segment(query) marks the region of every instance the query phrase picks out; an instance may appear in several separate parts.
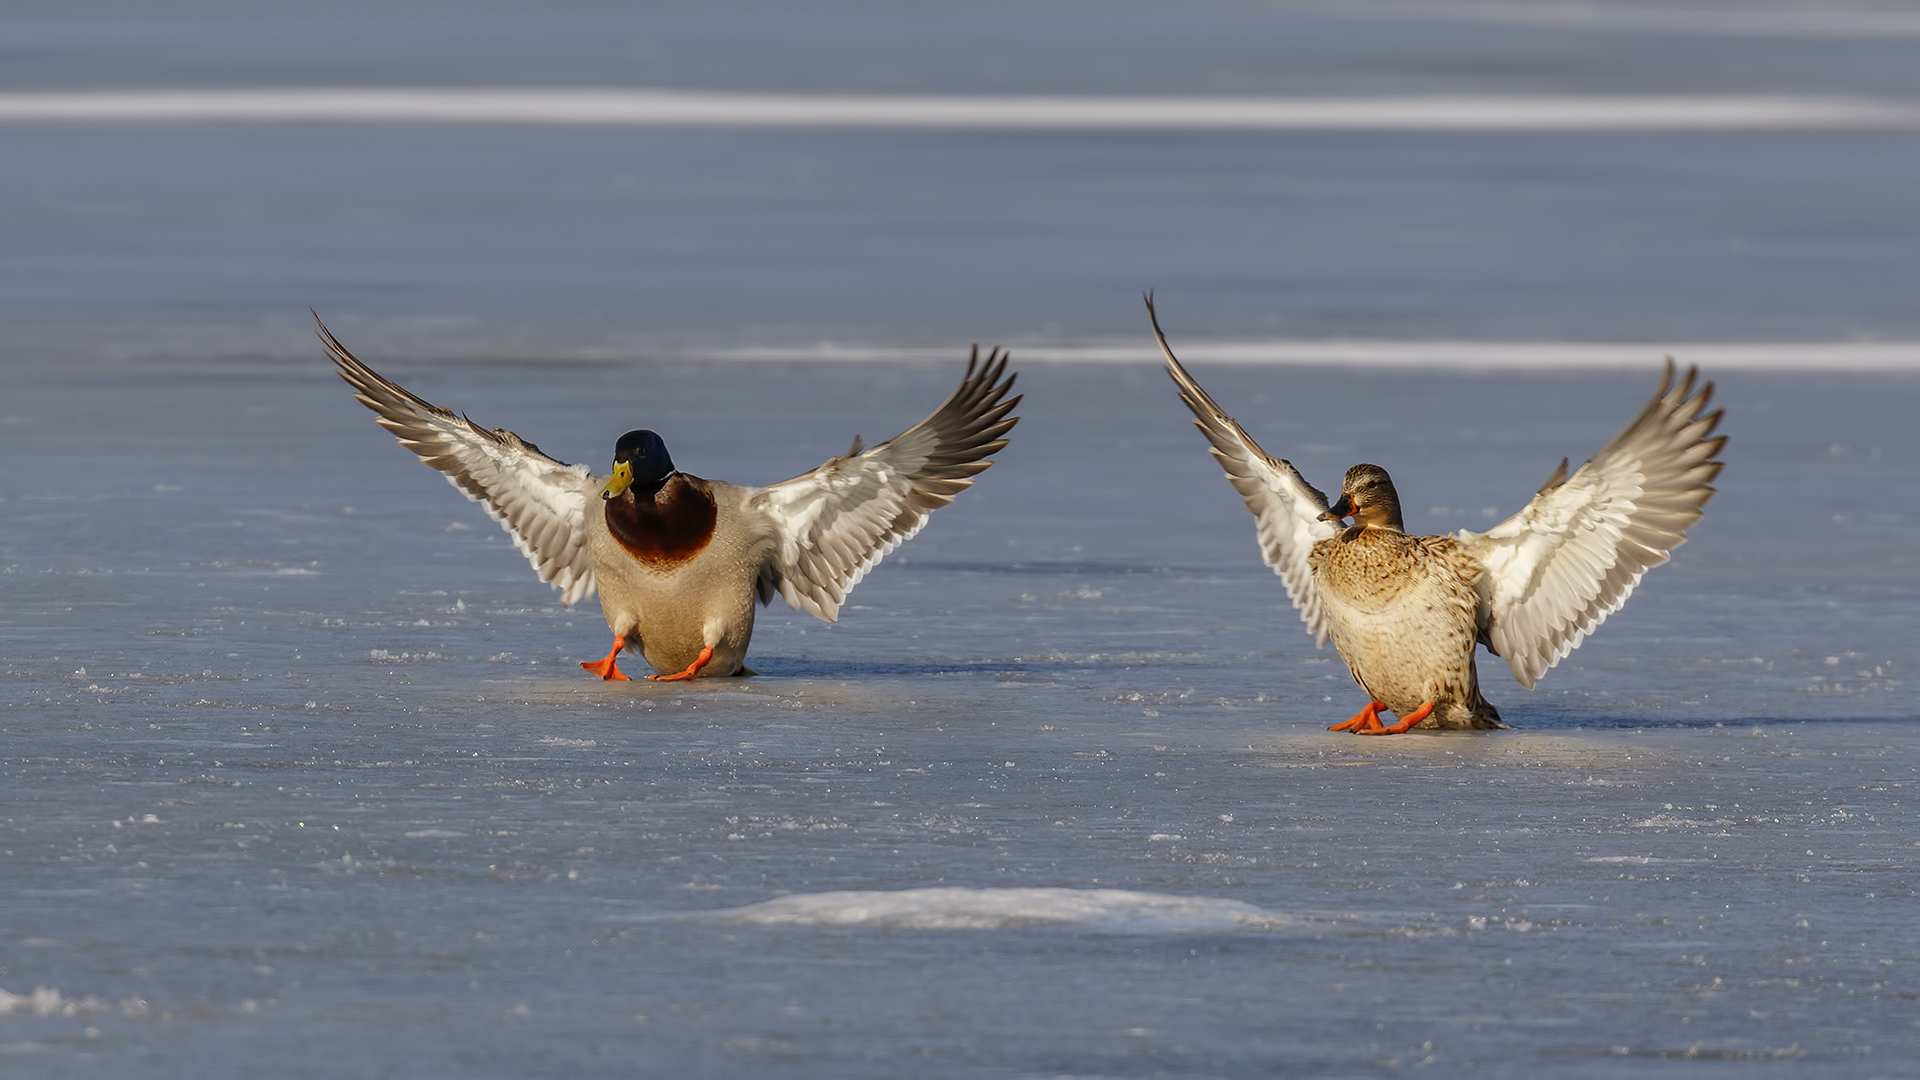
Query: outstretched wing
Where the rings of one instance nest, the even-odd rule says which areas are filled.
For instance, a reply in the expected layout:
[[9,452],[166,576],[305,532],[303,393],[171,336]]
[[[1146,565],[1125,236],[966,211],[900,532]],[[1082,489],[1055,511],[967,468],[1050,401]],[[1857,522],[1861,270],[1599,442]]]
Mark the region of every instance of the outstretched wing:
[[1007,415],[1021,400],[1007,397],[1015,376],[1000,380],[1008,359],[996,348],[982,365],[976,347],[961,385],[936,412],[900,435],[863,453],[857,437],[848,454],[830,459],[814,471],[750,493],[749,507],[766,515],[777,538],[773,558],[764,566],[757,587],[763,603],[777,591],[792,606],[833,622],[847,593],[887,554],[921,529],[932,511],[944,506],[993,463],[987,459],[1008,444],[1004,436],[1018,420]]
[[1715,491],[1710,484],[1723,467],[1715,458],[1727,439],[1712,436],[1723,412],[1705,413],[1713,389],[1711,381],[1694,392],[1698,369],[1691,367],[1676,386],[1674,361],[1668,359],[1660,388],[1640,414],[1598,454],[1567,479],[1564,464],[1523,510],[1483,535],[1461,531],[1458,539],[1487,569],[1481,586],[1480,633],[1490,649],[1507,661],[1517,681],[1529,688],[1624,602],[1648,569],[1666,562]]
[[1329,507],[1323,493],[1307,484],[1290,462],[1270,457],[1198,384],[1175,357],[1159,328],[1152,298],[1146,300],[1153,331],[1183,401],[1195,415],[1195,423],[1211,443],[1211,451],[1257,521],[1258,540],[1265,563],[1282,578],[1289,595],[1318,644],[1324,645],[1330,633],[1314,583],[1308,558],[1315,541],[1336,535],[1338,524],[1318,518]]
[[584,466],[564,464],[541,453],[537,447],[505,429],[484,430],[464,417],[435,406],[388,380],[357,359],[321,324],[318,331],[342,378],[354,388],[354,397],[378,414],[377,422],[429,465],[445,474],[447,479],[502,525],[541,578],[562,592],[562,604],[570,606],[593,593],[595,584],[584,517],[600,484]]

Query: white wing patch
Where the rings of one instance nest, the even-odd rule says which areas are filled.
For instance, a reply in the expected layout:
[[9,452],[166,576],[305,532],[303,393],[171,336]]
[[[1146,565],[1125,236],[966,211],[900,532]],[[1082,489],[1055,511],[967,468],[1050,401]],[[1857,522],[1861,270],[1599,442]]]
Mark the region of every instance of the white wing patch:
[[502,525],[541,578],[561,591],[563,605],[570,606],[593,594],[595,586],[586,530],[586,513],[600,484],[584,466],[561,463],[506,429],[487,430],[458,415],[427,402],[377,373],[348,352],[322,324],[318,331],[341,375],[354,389],[355,398],[376,412],[379,424],[466,495]]
[[750,493],[748,508],[763,515],[778,541],[772,558],[763,568],[757,587],[764,603],[777,591],[791,606],[833,622],[848,592],[886,555],[922,529],[932,511],[946,505],[992,463],[988,458],[1008,444],[1004,436],[1018,420],[1007,415],[1021,398],[1006,399],[1015,377],[1001,378],[1008,359],[996,349],[981,365],[976,348],[961,386],[936,412],[895,438],[864,452],[858,439],[850,451],[801,476]]
[[1723,466],[1715,457],[1727,440],[1711,436],[1723,413],[1705,413],[1713,389],[1710,381],[1694,393],[1697,369],[1691,368],[1676,387],[1671,359],[1659,389],[1643,411],[1598,454],[1562,483],[1564,468],[1520,512],[1483,535],[1462,531],[1457,537],[1487,570],[1481,584],[1480,631],[1490,649],[1506,659],[1516,679],[1529,689],[1626,600],[1648,569],[1666,562],[1716,490],[1709,485]]
[[1325,645],[1330,632],[1321,597],[1314,585],[1308,558],[1314,544],[1339,532],[1337,523],[1318,519],[1329,506],[1323,493],[1307,484],[1288,461],[1272,458],[1200,387],[1173,354],[1158,325],[1151,298],[1146,301],[1154,334],[1182,400],[1195,415],[1195,424],[1209,440],[1213,454],[1257,521],[1258,539],[1264,561],[1282,579],[1289,596],[1318,645]]

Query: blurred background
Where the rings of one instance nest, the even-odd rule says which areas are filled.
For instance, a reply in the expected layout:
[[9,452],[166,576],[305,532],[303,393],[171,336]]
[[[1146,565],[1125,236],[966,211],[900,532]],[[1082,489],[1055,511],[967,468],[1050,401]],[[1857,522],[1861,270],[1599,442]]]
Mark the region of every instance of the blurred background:
[[[1154,287],[1187,340],[1902,341],[1920,337],[1920,136],[1817,121],[1762,130],[1446,131],[976,130],[340,122],[0,119],[0,358],[317,357],[305,313],[312,304],[349,340],[416,357],[635,358],[735,350],[952,349],[978,339],[1032,347],[1117,343],[1148,359],[1138,293]],[[1920,7],[1883,3],[1375,2],[1057,0],[925,5],[860,1],[462,2],[15,0],[0,17],[0,90],[10,99],[52,92],[369,88],[646,88],[779,94],[1421,98],[1468,95],[1524,104],[1566,96],[1920,103]]]

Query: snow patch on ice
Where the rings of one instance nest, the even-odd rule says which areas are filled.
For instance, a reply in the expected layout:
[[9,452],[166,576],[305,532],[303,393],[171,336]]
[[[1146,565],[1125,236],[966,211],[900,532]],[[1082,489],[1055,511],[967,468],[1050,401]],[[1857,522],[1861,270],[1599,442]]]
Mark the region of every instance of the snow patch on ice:
[[443,661],[452,658],[432,651],[412,652],[394,652],[376,648],[369,651],[369,660],[378,663],[405,663]]
[[1731,819],[1724,818],[1702,819],[1689,818],[1667,813],[1660,813],[1639,821],[1632,822],[1630,827],[1659,829],[1680,828],[1722,828],[1733,823]]
[[1075,925],[1111,933],[1208,932],[1281,929],[1299,926],[1302,920],[1238,901],[1215,898],[1175,896],[1114,889],[938,887],[893,891],[843,891],[794,895],[747,906],[708,913],[705,918],[739,925],[863,927],[897,930],[1017,929],[1026,927]]
[[1125,665],[1142,664],[1183,663],[1206,659],[1203,654],[1156,651],[1133,651],[1113,653],[1069,653],[1054,651],[1043,654],[1018,656],[1013,659],[1015,663],[1084,664],[1120,664]]
[[107,1007],[107,1003],[97,998],[67,999],[56,988],[38,987],[28,993],[16,994],[0,989],[0,1015],[18,1013],[45,1016],[74,1016],[87,1015]]

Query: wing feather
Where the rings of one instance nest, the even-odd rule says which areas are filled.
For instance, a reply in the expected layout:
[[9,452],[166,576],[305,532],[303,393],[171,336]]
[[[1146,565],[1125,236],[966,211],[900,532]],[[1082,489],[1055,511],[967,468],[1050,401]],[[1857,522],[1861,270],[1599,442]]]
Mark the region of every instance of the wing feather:
[[1330,631],[1320,598],[1314,585],[1308,557],[1315,542],[1337,534],[1337,524],[1318,519],[1328,506],[1324,493],[1307,484],[1290,462],[1268,456],[1234,419],[1227,415],[1177,360],[1159,328],[1152,298],[1146,300],[1154,334],[1182,400],[1195,416],[1195,423],[1211,444],[1211,451],[1257,521],[1258,540],[1264,561],[1282,579],[1289,596],[1318,645],[1326,644]]
[[1491,650],[1506,659],[1517,681],[1530,688],[1624,602],[1648,570],[1667,561],[1716,490],[1710,484],[1723,467],[1717,457],[1727,439],[1711,435],[1724,414],[1706,411],[1713,389],[1711,381],[1694,390],[1698,374],[1692,366],[1676,385],[1674,363],[1669,357],[1661,385],[1642,412],[1593,458],[1563,482],[1564,468],[1520,512],[1482,535],[1463,531],[1457,537],[1488,571],[1481,585],[1480,634]]
[[379,424],[499,522],[541,578],[562,592],[562,605],[571,606],[593,593],[595,584],[585,524],[587,509],[599,483],[584,466],[564,464],[542,453],[537,446],[504,429],[487,430],[460,416],[431,404],[385,378],[352,355],[321,323],[318,332],[341,376],[354,390],[354,397],[377,414]]
[[932,511],[948,504],[992,463],[989,458],[1008,444],[1005,435],[1019,419],[1008,415],[1021,399],[1007,397],[1016,377],[1003,375],[1008,357],[995,348],[982,364],[976,346],[961,385],[942,406],[918,424],[885,443],[863,451],[858,439],[847,454],[832,458],[813,471],[751,493],[748,505],[766,516],[777,538],[773,557],[764,565],[756,590],[764,603],[777,592],[792,606],[833,622],[848,592],[888,553],[920,531]]

